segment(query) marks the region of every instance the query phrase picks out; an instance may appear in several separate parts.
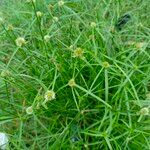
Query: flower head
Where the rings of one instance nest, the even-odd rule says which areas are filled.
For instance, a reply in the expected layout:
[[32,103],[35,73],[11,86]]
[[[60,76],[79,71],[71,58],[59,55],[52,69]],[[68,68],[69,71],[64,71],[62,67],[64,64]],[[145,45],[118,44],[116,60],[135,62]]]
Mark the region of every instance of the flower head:
[[15,41],[17,46],[20,47],[25,44],[26,44],[26,42],[24,38],[22,37],[18,37]]
[[149,108],[147,107],[142,108],[139,112],[139,114],[144,116],[145,115],[149,115]]
[[0,133],[0,149],[2,150],[6,150],[6,149],[8,142],[8,138],[6,134],[1,132]]
[[41,17],[43,15],[42,12],[38,11],[36,13],[37,17]]
[[30,106],[26,108],[26,113],[30,115],[31,114],[33,114],[33,108],[34,107]]
[[94,28],[96,27],[96,23],[95,22],[91,22],[90,25],[93,29]]
[[64,1],[60,0],[58,3],[58,6],[62,7],[64,5]]
[[44,97],[46,102],[50,100],[51,100],[55,99],[56,95],[55,97],[55,92],[53,90],[49,90],[45,93]]
[[50,36],[49,35],[45,35],[44,38],[45,42],[49,42],[50,38]]
[[76,84],[74,79],[70,79],[68,83],[69,86],[71,87],[75,87],[76,85]]
[[111,65],[107,62],[103,62],[102,65],[104,68],[109,68],[110,66]]
[[58,22],[59,18],[58,20],[58,17],[53,17],[53,22]]
[[140,122],[143,117],[144,116],[145,116],[149,115],[150,111],[149,112],[149,107],[143,107],[137,114],[137,115],[141,115],[140,116],[137,122]]
[[145,115],[149,115],[149,108],[147,107],[142,108],[139,112],[139,114],[145,116]]
[[110,26],[110,31],[111,33],[115,33],[115,27],[113,25],[111,28]]
[[83,49],[81,48],[76,48],[73,53],[73,57],[77,57],[82,58],[84,53]]

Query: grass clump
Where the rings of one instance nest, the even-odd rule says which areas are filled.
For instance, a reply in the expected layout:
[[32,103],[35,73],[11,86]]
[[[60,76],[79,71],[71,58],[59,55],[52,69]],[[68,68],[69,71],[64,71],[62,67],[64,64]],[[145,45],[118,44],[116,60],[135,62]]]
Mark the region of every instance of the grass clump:
[[[74,0],[70,1],[30,0],[25,1],[19,0],[10,0],[8,1],[2,1],[0,16],[0,70],[1,74],[0,79],[0,132],[5,132],[9,137],[9,142],[8,149],[37,149],[41,150],[56,149],[92,149],[97,150],[102,149],[119,150],[150,149],[150,95],[150,75],[149,27],[148,13],[149,8],[148,1],[129,1],[131,0],[122,1]],[[130,13],[131,19],[119,30],[116,29],[115,25],[118,19],[126,13]]]

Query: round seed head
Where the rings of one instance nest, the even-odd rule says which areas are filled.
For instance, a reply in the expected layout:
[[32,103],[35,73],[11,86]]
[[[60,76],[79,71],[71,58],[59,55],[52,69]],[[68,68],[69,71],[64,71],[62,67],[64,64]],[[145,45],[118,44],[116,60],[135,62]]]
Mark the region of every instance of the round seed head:
[[149,108],[147,107],[143,107],[145,108],[142,108],[139,112],[140,115],[149,115]]
[[28,115],[33,114],[33,108],[34,107],[30,106],[26,108],[26,112]]
[[54,91],[53,90],[49,90],[45,93],[44,97],[46,102],[47,101],[55,99],[56,96]]
[[25,39],[22,37],[18,37],[15,41],[17,46],[20,47],[23,45],[27,44],[26,43]]
[[44,38],[45,42],[49,42],[50,38],[50,36],[49,35],[45,35]]
[[37,17],[41,17],[43,15],[42,12],[38,11],[36,13]]
[[60,0],[58,3],[58,6],[62,7],[64,5],[64,1]]

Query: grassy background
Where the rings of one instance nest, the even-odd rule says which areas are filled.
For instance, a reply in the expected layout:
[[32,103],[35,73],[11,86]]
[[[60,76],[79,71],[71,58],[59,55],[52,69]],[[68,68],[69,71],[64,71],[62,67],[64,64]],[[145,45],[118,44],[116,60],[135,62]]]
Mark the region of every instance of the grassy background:
[[[0,27],[0,71],[7,69],[12,74],[4,78],[0,76],[0,131],[8,133],[10,143],[8,149],[20,150],[31,149],[47,150],[60,149],[92,149],[97,150],[101,149],[120,150],[131,150],[150,149],[150,121],[149,116],[143,116],[140,122],[137,122],[139,118],[137,114],[141,108],[150,106],[150,99],[145,96],[150,92],[150,47],[149,43],[150,31],[149,26],[150,8],[149,1],[139,0],[67,0],[62,8],[58,6],[57,1],[43,0],[38,0],[34,5],[23,0],[12,0],[6,1],[2,0],[0,8],[1,8],[0,17],[4,20]],[[44,101],[44,93],[49,89],[53,89],[56,94],[56,99],[47,103],[48,110],[41,106],[39,110],[36,107],[37,101]],[[131,20],[125,25],[121,31],[114,30],[114,26],[117,20],[125,13],[131,14]],[[81,47],[84,51],[84,59],[72,58],[73,52],[77,47]],[[16,46],[15,41],[19,37],[23,37],[28,41],[26,45],[20,48]],[[67,86],[68,81],[73,78],[75,79],[77,86],[73,88]],[[31,115],[26,114],[26,108],[32,105],[35,112]],[[43,41],[43,37],[48,34],[52,37],[47,44]],[[41,11],[44,15],[40,18],[36,18],[35,11]],[[110,68],[105,68],[102,62],[109,62]],[[53,22],[53,16],[59,17],[59,22]],[[93,28],[89,24],[94,21],[97,27]],[[14,29],[12,31],[8,30],[9,25],[13,25]],[[145,46],[139,47],[137,43],[144,43]],[[135,45],[127,44],[132,42],[136,43]],[[49,4],[53,5],[53,8],[49,8]]]

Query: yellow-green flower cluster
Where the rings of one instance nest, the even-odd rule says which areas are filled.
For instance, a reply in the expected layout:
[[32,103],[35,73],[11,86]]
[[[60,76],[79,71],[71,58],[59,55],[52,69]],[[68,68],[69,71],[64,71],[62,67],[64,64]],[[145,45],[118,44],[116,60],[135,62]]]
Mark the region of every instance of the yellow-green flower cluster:
[[54,91],[53,90],[50,90],[46,91],[46,92],[44,96],[45,100],[45,102],[50,101],[54,99],[55,99],[56,96]]
[[68,83],[69,86],[71,87],[75,87],[76,85],[76,84],[74,79],[70,79]]
[[84,50],[83,49],[79,47],[80,48],[76,48],[73,52],[73,57],[75,57],[82,58],[84,53]]
[[105,68],[109,68],[110,66],[110,64],[109,63],[105,61],[106,62],[102,62],[102,66]]
[[93,29],[94,28],[96,27],[96,23],[95,22],[91,22],[90,25]]
[[24,38],[22,37],[18,37],[15,41],[17,46],[20,47],[21,47],[26,44],[26,42]]
[[47,42],[49,42],[50,38],[50,36],[49,35],[45,35],[44,37],[44,41]]
[[44,14],[42,12],[38,11],[37,10],[36,15],[38,17],[40,17]]

